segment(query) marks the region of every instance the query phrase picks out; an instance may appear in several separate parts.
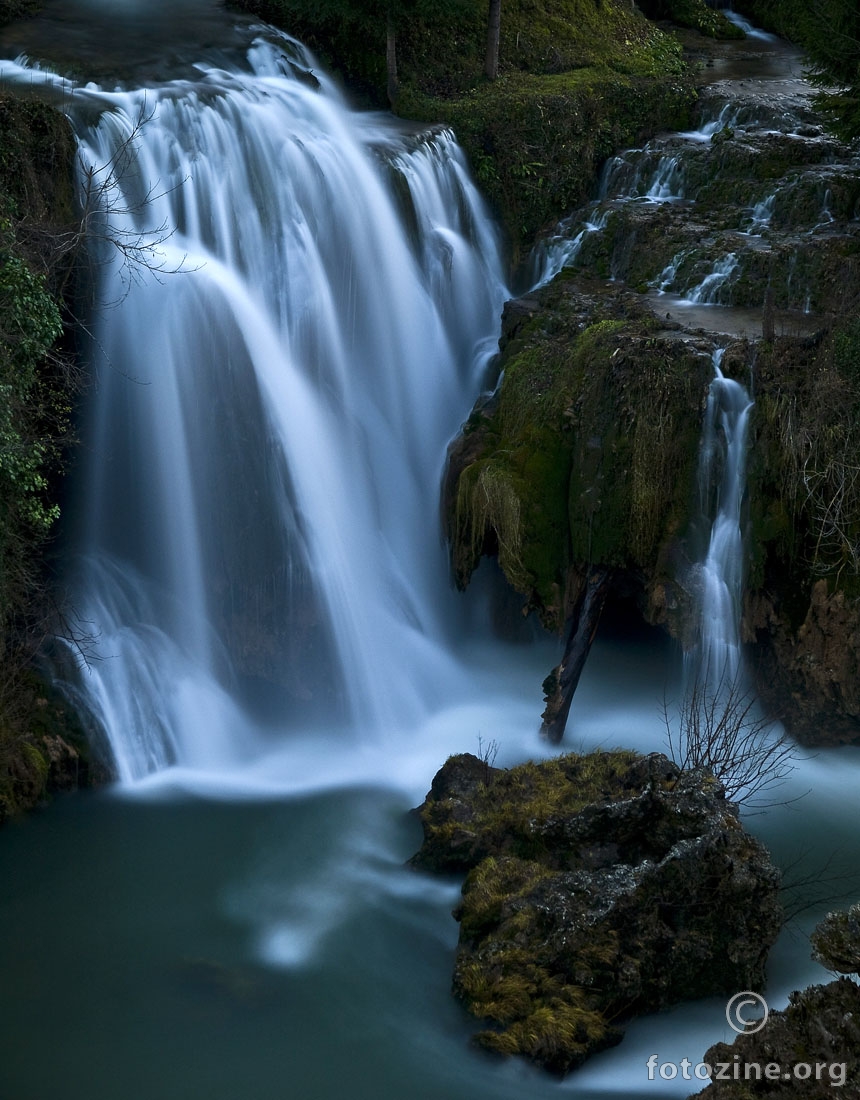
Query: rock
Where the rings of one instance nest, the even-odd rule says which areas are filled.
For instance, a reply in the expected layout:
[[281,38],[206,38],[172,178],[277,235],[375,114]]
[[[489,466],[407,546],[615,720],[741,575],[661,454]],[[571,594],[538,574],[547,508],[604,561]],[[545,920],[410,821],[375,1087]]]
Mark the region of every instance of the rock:
[[806,613],[799,627],[792,628],[789,609],[781,607],[780,600],[761,595],[750,603],[750,624],[757,643],[757,687],[772,711],[780,716],[794,737],[806,744],[825,744],[860,743],[860,600],[841,591],[828,592],[828,581],[823,579],[813,584]]
[[811,938],[813,947],[813,958],[828,969],[844,974],[860,973],[860,903],[854,905],[847,911],[829,913],[814,931]]
[[719,784],[707,773],[682,771],[663,755],[613,752],[569,756],[507,770],[491,769],[471,755],[452,757],[441,770],[419,812],[426,838],[412,865],[437,870],[470,869],[456,914],[461,926],[453,989],[471,1013],[490,1024],[475,1037],[478,1045],[497,1053],[522,1055],[561,1075],[621,1039],[623,1022],[682,1000],[762,986],[766,956],[780,929],[779,876],[763,847],[745,832]]
[[[715,1080],[699,1094],[711,1100],[753,1100],[757,1096],[803,1098],[834,1096],[832,1088],[839,1088],[838,1096],[856,1100],[860,1095],[860,988],[855,982],[842,978],[826,985],[816,985],[790,995],[788,1007],[783,1011],[771,1011],[765,1023],[756,1032],[739,1035],[732,1045],[717,1043],[706,1052],[704,1060],[708,1065],[741,1063],[740,1080]],[[855,904],[846,912],[831,912],[821,921],[812,934],[813,957],[824,966],[843,973],[860,972],[860,904]],[[756,1070],[750,1070],[750,1080],[745,1080],[748,1065],[760,1065],[764,1080],[755,1080]],[[764,1072],[767,1066],[778,1067],[769,1081]],[[799,1074],[794,1068],[803,1065]]]
[[[860,987],[845,977],[829,984],[813,986],[790,995],[788,1007],[783,1011],[771,1011],[766,1024],[755,1034],[742,1034],[730,1045],[718,1043],[706,1052],[703,1061],[712,1066],[722,1063],[733,1065],[736,1057],[741,1065],[757,1064],[763,1067],[779,1065],[780,1080],[713,1081],[698,1095],[710,1100],[753,1100],[758,1096],[795,1098],[840,1097],[844,1100],[857,1100],[860,1094],[856,1083],[860,1069]],[[794,1077],[794,1069],[800,1062],[812,1067],[809,1079]]]

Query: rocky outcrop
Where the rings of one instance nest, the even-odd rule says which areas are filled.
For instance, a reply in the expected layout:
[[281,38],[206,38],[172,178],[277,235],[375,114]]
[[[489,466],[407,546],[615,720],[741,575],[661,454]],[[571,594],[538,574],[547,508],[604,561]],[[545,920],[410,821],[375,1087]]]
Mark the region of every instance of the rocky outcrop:
[[794,736],[808,744],[856,743],[860,738],[860,598],[848,595],[843,591],[829,592],[827,580],[814,582],[805,616],[799,627],[794,627],[781,605],[764,593],[754,594],[750,600],[749,624],[758,642],[755,648],[757,679],[760,694],[772,712],[784,717]]
[[[766,1022],[758,1031],[739,1035],[733,1044],[718,1043],[707,1051],[703,1060],[710,1065],[741,1063],[740,1080],[715,1080],[699,1095],[711,1100],[753,1100],[757,1097],[813,1098],[837,1095],[855,1100],[860,1096],[860,985],[844,977],[825,985],[817,985],[791,993],[787,1009],[770,1012]],[[860,972],[860,905],[854,905],[846,912],[829,913],[812,934],[814,958],[828,968],[848,975]],[[748,1065],[761,1066],[761,1079],[757,1078],[755,1070],[745,1071]],[[772,1067],[771,1077],[765,1076],[765,1068]]]
[[[813,744],[860,742],[860,478],[850,459],[860,446],[860,325],[855,321],[860,294],[860,163],[855,149],[827,136],[797,58],[778,43],[708,46],[750,79],[720,79],[702,91],[699,131],[659,137],[606,163],[598,198],[571,217],[546,244],[547,269],[562,266],[554,281],[506,308],[500,360],[502,382],[491,403],[477,407],[451,451],[444,503],[456,582],[465,586],[481,555],[495,555],[508,581],[546,626],[575,640],[586,578],[611,573],[610,597],[633,597],[647,622],[663,625],[686,646],[695,634],[695,563],[702,550],[696,472],[711,353],[717,343],[725,348],[721,369],[750,385],[755,398],[744,506],[747,596],[742,627],[762,695],[794,736]],[[564,663],[545,683],[550,711],[562,725],[569,700],[557,691],[567,667]]]
[[551,629],[561,631],[576,605],[592,563],[615,571],[614,585],[636,589],[647,618],[667,620],[684,596],[675,589],[694,487],[701,419],[710,378],[712,341],[685,331],[673,319],[658,319],[636,294],[598,280],[569,279],[563,275],[522,304],[506,310],[501,365],[505,374],[494,404],[476,409],[451,451],[445,493],[447,523],[457,584],[465,587],[482,554],[496,554],[508,581]]
[[[755,1070],[750,1071],[749,1080],[714,1081],[698,1095],[710,1100],[754,1100],[758,1097],[805,1098],[843,1097],[847,1100],[858,1100],[860,1092],[856,1084],[860,1070],[860,987],[846,977],[832,983],[813,986],[790,995],[788,1007],[782,1011],[772,1011],[762,1030],[753,1035],[740,1035],[731,1046],[721,1042],[708,1049],[703,1060],[708,1065],[728,1064],[732,1074],[737,1057],[741,1078],[746,1075],[746,1065],[761,1066],[762,1079],[756,1080]],[[768,1066],[780,1067],[773,1080],[763,1076]],[[800,1067],[800,1076],[795,1076],[795,1067]],[[805,1076],[807,1066],[811,1067],[809,1076]]]
[[779,876],[762,846],[742,829],[735,810],[710,774],[681,771],[664,756],[614,752],[561,758],[502,771],[468,754],[451,758],[437,775],[419,812],[426,838],[412,865],[437,871],[468,871],[456,917],[461,923],[453,989],[471,1013],[488,1024],[474,1039],[486,1050],[524,1056],[556,1073],[565,1073],[596,1052],[621,1041],[624,1021],[686,999],[762,985],[766,955],[780,928]]
[[[69,348],[69,333],[63,334],[63,294],[71,284],[73,258],[82,241],[75,206],[75,140],[67,119],[43,101],[6,92],[0,95],[0,389],[2,396],[0,438],[0,666],[0,822],[40,802],[50,792],[90,782],[96,770],[87,763],[86,740],[71,708],[54,694],[40,672],[36,654],[57,625],[56,595],[51,592],[46,561],[52,527],[59,512],[60,483],[72,437],[72,412],[78,383]],[[23,4],[0,7],[0,19]]]

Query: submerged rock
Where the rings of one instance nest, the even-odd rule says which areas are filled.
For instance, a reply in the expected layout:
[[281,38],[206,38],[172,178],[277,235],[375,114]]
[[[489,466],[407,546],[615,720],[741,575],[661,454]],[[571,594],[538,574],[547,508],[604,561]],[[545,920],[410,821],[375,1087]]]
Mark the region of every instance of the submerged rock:
[[412,865],[438,871],[469,870],[455,915],[460,922],[460,938],[453,989],[472,1014],[488,1022],[475,1041],[492,1052],[523,1055],[553,1072],[566,1073],[596,1052],[620,1041],[624,1022],[686,999],[762,986],[767,953],[780,930],[779,875],[762,845],[744,831],[720,784],[707,773],[682,771],[662,754],[609,753],[579,754],[502,771],[468,754],[451,757],[438,774],[419,812],[426,838]]

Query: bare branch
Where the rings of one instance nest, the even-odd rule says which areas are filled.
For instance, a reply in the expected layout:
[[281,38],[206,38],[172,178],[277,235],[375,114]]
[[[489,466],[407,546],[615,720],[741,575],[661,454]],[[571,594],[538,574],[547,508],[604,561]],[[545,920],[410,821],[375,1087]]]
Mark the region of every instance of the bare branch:
[[728,679],[724,674],[713,687],[707,677],[698,677],[687,690],[677,709],[677,721],[672,720],[669,704],[664,700],[662,711],[670,757],[683,769],[706,769],[723,785],[727,798],[748,808],[760,810],[786,801],[772,797],[772,793],[794,769],[797,748],[785,733],[777,733],[771,718],[757,714],[755,696],[741,686],[737,678]]

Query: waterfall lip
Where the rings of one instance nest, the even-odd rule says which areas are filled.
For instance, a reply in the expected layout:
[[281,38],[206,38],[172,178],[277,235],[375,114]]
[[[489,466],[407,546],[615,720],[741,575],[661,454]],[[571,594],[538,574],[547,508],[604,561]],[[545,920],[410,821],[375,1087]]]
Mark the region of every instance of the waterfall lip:
[[25,52],[61,70],[85,71],[103,81],[120,78],[138,84],[186,73],[201,56],[233,56],[246,48],[249,39],[260,27],[260,18],[230,10],[216,0],[161,0],[131,4],[126,0],[55,0],[31,18],[0,29],[0,52],[10,55]]

